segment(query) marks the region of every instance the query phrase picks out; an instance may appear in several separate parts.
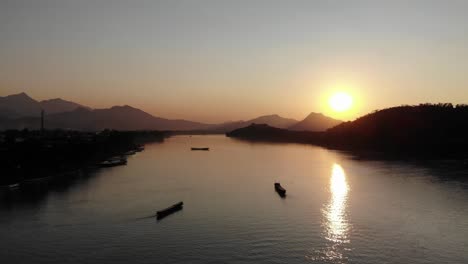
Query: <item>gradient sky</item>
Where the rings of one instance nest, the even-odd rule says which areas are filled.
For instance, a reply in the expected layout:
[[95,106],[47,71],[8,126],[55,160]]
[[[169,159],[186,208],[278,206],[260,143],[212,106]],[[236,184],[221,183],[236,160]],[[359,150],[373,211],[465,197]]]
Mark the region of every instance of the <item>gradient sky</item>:
[[[0,0],[0,96],[24,91],[36,99],[62,98],[98,108],[127,104],[137,107],[157,116],[209,122],[244,119],[274,113],[302,120],[309,112],[322,112],[338,118],[351,119],[374,110],[396,105],[429,102],[468,103],[468,1],[272,1],[209,1],[69,0]],[[356,102],[355,108],[347,114],[332,113],[327,105],[327,98],[336,90],[345,90],[352,94]]]

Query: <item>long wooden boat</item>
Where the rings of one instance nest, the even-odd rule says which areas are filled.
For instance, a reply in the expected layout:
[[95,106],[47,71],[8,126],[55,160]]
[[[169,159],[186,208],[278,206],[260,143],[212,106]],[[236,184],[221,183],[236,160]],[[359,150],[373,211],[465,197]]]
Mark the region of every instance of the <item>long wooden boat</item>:
[[182,209],[183,209],[183,202],[180,202],[162,210],[156,212],[156,216],[158,220],[163,218]]
[[0,185],[0,193],[1,195],[4,190],[5,192],[18,190],[20,187],[20,183],[18,182],[16,183],[12,183],[4,185]]
[[200,147],[192,147],[191,150],[194,151],[209,151],[209,148],[207,147],[198,148]]
[[45,176],[47,177],[43,177],[31,178],[25,179],[20,183],[25,184],[40,183],[44,183],[48,182],[54,178],[51,176]]
[[142,146],[138,146],[135,150],[136,152],[140,152],[144,150],[145,148]]
[[104,161],[97,164],[99,167],[111,167],[125,165],[127,164],[127,160],[125,159],[110,159],[105,161]]
[[286,190],[282,187],[280,183],[275,183],[274,186],[276,191],[280,196],[284,197],[286,194]]
[[136,151],[135,150],[131,150],[126,152],[122,155],[124,155],[128,156],[136,154]]
[[15,190],[19,189],[20,185],[19,183],[16,183],[8,185],[9,190]]

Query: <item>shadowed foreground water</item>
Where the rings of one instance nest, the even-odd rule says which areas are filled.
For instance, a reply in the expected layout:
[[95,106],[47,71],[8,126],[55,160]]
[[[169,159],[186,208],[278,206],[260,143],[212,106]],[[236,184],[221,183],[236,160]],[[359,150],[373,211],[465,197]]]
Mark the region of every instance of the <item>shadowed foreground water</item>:
[[[147,145],[145,151],[129,158],[127,166],[100,170],[77,180],[67,187],[56,188],[29,198],[20,192],[3,198],[0,209],[0,263],[468,263],[468,196],[467,171],[456,163],[447,161],[428,167],[399,162],[356,161],[347,155],[313,146],[290,144],[254,144],[219,136],[177,136],[167,139],[164,143]],[[179,201],[184,201],[184,209],[159,221],[153,217],[156,211]],[[288,191],[285,200],[278,196],[273,186],[276,180]],[[210,147],[210,151],[190,151],[190,147]]]

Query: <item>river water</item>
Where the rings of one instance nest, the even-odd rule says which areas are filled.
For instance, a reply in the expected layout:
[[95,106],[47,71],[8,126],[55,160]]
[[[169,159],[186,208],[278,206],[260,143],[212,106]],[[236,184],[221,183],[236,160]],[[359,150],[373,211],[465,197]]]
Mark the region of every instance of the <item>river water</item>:
[[[358,161],[348,154],[309,145],[287,144],[250,143],[221,136],[174,136],[161,143],[147,144],[145,151],[129,157],[127,166],[102,169],[76,179],[71,183],[49,187],[46,191],[29,194],[21,190],[3,197],[0,204],[0,263],[350,263],[468,263],[468,170],[457,162],[441,161],[422,164],[397,161]],[[154,217],[155,211],[180,201],[184,201],[184,209],[158,221]],[[281,198],[274,190],[274,182],[280,182],[287,191],[287,197]],[[210,151],[191,151],[189,147],[206,147],[210,147]]]

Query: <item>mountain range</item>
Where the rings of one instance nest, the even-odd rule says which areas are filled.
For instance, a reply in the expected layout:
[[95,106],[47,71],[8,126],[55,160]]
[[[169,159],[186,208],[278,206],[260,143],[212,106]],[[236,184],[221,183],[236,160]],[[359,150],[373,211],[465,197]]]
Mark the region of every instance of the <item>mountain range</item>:
[[313,112],[303,120],[299,121],[277,115],[267,115],[244,121],[235,121],[218,124],[209,124],[179,119],[174,120],[154,116],[139,109],[127,105],[101,109],[95,109],[73,102],[58,98],[48,100],[38,101],[30,97],[25,93],[0,97],[0,129],[39,129],[41,109],[45,111],[45,125],[47,129],[68,129],[73,130],[96,131],[105,129],[128,130],[156,130],[195,131],[215,133],[224,133],[253,124],[266,124],[270,126],[285,129],[312,131],[323,131],[342,122]]
[[30,97],[25,93],[18,94],[2,97],[0,97],[0,116],[6,118],[14,118],[27,117],[38,116],[42,110],[49,114],[71,111],[79,107],[85,108],[89,108],[76,103],[64,100],[59,98],[41,101],[37,101]]

